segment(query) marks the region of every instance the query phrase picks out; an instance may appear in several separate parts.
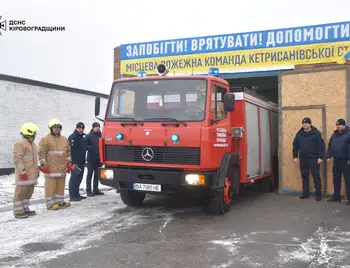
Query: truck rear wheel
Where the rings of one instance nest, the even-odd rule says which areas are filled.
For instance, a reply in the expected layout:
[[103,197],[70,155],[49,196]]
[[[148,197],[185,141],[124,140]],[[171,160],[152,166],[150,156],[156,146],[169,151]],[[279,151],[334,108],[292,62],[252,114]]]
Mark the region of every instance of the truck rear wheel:
[[216,214],[224,214],[228,212],[230,208],[232,202],[233,194],[233,189],[232,184],[230,179],[226,177],[225,179],[224,188],[218,191],[213,192],[212,197],[211,195],[210,203],[211,211]]
[[142,192],[140,192],[129,190],[124,190],[120,192],[120,195],[122,200],[125,205],[133,207],[140,207],[143,202],[145,198],[146,194]]

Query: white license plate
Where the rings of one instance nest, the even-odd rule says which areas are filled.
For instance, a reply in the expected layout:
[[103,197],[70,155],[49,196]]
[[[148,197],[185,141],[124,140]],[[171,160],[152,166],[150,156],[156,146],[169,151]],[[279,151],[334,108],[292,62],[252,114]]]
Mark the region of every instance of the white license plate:
[[135,190],[144,191],[161,192],[161,185],[152,184],[148,184],[134,183],[133,185],[133,189]]

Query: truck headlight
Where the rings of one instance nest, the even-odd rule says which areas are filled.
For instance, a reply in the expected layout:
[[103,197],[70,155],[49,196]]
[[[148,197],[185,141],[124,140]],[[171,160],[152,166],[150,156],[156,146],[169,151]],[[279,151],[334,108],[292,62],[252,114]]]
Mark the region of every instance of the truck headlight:
[[113,170],[107,169],[101,169],[100,172],[100,177],[101,179],[105,179],[112,180],[114,178],[114,174]]
[[204,185],[205,183],[205,177],[204,175],[194,174],[188,174],[185,176],[185,180],[186,184],[193,185]]

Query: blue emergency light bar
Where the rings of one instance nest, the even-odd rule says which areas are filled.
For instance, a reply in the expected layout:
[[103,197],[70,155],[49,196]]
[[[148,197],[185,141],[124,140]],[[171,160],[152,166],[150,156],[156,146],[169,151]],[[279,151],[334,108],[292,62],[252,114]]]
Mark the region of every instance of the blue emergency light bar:
[[144,71],[139,71],[138,73],[138,77],[146,77],[147,75],[148,74]]
[[219,73],[219,69],[217,68],[210,68],[209,71],[209,75],[218,75]]

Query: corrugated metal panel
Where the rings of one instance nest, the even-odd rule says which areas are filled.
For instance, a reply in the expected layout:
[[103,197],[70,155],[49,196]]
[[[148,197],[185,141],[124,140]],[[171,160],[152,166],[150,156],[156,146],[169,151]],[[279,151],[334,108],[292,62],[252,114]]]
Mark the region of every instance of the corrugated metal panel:
[[253,177],[259,175],[259,145],[258,122],[258,106],[250,103],[246,101],[246,123],[247,143],[247,177]]

